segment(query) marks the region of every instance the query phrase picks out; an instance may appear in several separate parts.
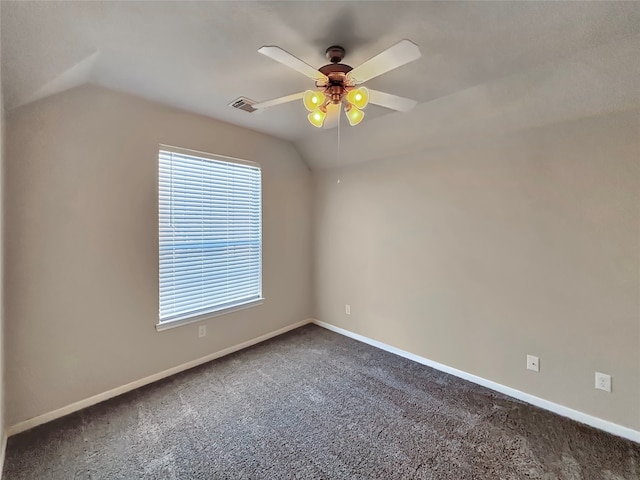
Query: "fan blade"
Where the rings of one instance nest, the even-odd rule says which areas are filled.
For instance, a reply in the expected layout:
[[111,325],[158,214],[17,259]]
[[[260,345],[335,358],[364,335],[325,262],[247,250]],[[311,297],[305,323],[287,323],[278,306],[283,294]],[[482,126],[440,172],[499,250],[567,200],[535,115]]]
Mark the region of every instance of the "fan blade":
[[257,50],[260,53],[299,72],[308,77],[318,82],[325,82],[329,79],[316,69],[289,53],[277,46],[264,46]]
[[415,60],[421,57],[421,53],[418,46],[409,40],[406,39],[401,41],[365,62],[351,71],[348,76],[358,84],[363,83],[371,79]]
[[414,100],[375,90],[369,89],[369,103],[375,104],[383,107],[402,112],[407,112],[416,106],[417,102]]
[[303,97],[306,92],[301,92],[293,94],[287,96],[281,97],[266,101],[258,103],[252,105],[253,108],[258,109],[263,109],[304,98]]

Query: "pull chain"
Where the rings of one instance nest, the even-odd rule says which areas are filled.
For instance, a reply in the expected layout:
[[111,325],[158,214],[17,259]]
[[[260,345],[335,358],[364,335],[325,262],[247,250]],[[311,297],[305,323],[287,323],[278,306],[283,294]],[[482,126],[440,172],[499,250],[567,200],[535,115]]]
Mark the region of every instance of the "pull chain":
[[[341,114],[341,110],[339,107],[338,110],[337,133],[337,165],[339,169],[341,166],[340,149],[341,141],[340,124]],[[339,177],[336,184],[340,184],[341,180]]]

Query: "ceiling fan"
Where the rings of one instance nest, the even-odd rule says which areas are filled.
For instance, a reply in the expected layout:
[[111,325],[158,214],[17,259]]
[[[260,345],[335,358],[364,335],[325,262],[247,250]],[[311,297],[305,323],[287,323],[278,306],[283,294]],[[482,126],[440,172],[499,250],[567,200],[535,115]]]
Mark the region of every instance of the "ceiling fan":
[[369,80],[415,60],[421,57],[421,52],[415,43],[405,39],[387,49],[355,68],[341,62],[346,53],[343,47],[336,45],[328,47],[325,54],[331,63],[317,69],[277,46],[262,46],[258,52],[299,72],[315,81],[315,90],[309,90],[262,102],[251,105],[256,109],[263,109],[301,99],[305,107],[309,112],[308,119],[311,124],[319,128],[324,126],[328,111],[338,112],[342,103],[350,125],[354,126],[360,123],[364,117],[363,109],[370,103],[398,111],[405,112],[413,108],[417,102],[413,100],[360,86]]

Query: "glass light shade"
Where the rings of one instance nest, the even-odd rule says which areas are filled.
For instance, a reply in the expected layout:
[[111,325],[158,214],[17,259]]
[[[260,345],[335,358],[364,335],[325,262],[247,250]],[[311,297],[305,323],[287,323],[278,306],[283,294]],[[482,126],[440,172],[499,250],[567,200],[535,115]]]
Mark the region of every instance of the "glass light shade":
[[368,105],[369,101],[369,93],[367,87],[362,87],[351,90],[347,95],[347,100],[353,105],[359,109],[364,109]]
[[317,91],[307,90],[304,95],[303,99],[303,103],[305,107],[308,111],[313,112],[317,109],[324,104],[325,99],[325,95],[321,92]]
[[349,106],[345,110],[346,115],[351,126],[357,125],[361,122],[365,115],[363,111],[358,108],[354,105]]
[[317,108],[308,115],[308,119],[310,123],[316,127],[321,128],[323,125],[324,121],[326,117],[326,112],[323,111],[319,108]]

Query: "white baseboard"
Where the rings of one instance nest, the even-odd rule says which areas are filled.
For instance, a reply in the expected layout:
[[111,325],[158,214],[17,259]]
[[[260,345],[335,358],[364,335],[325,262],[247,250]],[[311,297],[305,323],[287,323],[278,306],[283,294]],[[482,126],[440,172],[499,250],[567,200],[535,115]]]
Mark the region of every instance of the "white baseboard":
[[143,386],[243,349],[282,334],[309,323],[313,323],[324,328],[441,371],[463,379],[582,423],[618,436],[640,443],[640,432],[614,423],[506,386],[425,358],[316,319],[307,319],[280,329],[172,368],[99,394],[47,413],[24,421],[9,427],[0,441],[0,469],[4,464],[4,458],[8,436],[13,435],[80,410]]
[[8,436],[6,432],[2,432],[2,437],[0,441],[0,480],[2,480],[4,467],[5,456],[7,444],[7,440]]
[[474,383],[560,415],[615,435],[640,443],[640,432],[559,404],[544,399],[486,379],[425,358],[383,343],[313,318],[312,323],[332,331],[419,363]]
[[313,319],[307,319],[296,323],[214,353],[166,370],[144,378],[76,402],[61,408],[18,423],[8,428],[5,437],[14,435],[48,422],[130,391],[208,362],[267,340],[312,322]]

